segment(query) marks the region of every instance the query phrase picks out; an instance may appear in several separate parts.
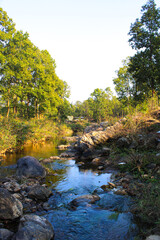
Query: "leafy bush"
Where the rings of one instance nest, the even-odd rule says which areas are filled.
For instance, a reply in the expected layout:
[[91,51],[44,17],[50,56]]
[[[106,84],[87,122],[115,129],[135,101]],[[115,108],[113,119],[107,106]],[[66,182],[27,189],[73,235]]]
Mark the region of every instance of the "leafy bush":
[[0,118],[0,152],[2,152],[6,150],[7,149],[19,148],[19,147],[23,146],[23,144],[27,142],[31,142],[49,139],[53,139],[60,138],[64,136],[68,136],[72,134],[72,131],[67,126],[63,124],[63,125],[58,124],[51,120],[39,119],[40,120],[34,119],[32,119],[28,121],[23,121],[19,119],[12,119],[8,120],[4,118]]
[[68,128],[69,126],[72,130],[74,135],[78,134],[83,133],[83,132],[87,125],[88,126],[89,125],[87,121],[76,121],[78,122],[74,122],[68,123]]

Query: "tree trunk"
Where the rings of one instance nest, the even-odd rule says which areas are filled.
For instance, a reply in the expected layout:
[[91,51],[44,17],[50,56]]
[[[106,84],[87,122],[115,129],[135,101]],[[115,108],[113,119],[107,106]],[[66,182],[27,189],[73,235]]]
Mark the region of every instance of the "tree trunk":
[[9,118],[10,108],[10,102],[8,98],[7,105],[7,120]]
[[28,94],[27,105],[27,119],[29,119],[29,103],[30,101],[29,96]]
[[17,118],[17,95],[14,99],[14,108],[13,109],[14,117]]
[[36,98],[35,105],[35,115],[38,120],[38,103]]

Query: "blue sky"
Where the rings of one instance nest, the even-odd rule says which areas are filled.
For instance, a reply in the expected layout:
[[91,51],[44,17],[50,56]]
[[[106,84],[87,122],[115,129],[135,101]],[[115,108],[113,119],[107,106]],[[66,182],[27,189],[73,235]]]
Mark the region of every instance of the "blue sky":
[[[103,88],[110,87],[114,90],[112,79],[116,76],[115,71],[119,69],[122,65],[121,63],[123,59],[134,54],[128,43],[129,38],[128,33],[131,25],[140,15],[141,6],[148,2],[144,0],[59,0],[0,0],[0,6],[6,11],[8,15],[16,24],[16,29],[29,33],[31,41],[41,49],[47,49],[55,60],[57,67],[56,71],[58,76],[63,80],[67,82],[70,87],[71,91],[70,101],[74,103],[76,100],[82,101],[88,98],[95,88]],[[156,0],[157,7],[160,7],[160,3]]]

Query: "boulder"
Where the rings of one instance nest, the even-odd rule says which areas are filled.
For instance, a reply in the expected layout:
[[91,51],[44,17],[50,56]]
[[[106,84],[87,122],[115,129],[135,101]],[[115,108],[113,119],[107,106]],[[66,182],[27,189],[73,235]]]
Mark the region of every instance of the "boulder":
[[118,148],[127,148],[131,145],[130,144],[129,140],[125,137],[120,137],[117,141],[116,145],[117,145]]
[[101,122],[100,125],[101,126],[104,128],[107,128],[109,126],[109,122],[107,121],[105,122]]
[[48,159],[44,159],[40,161],[45,164],[50,163],[54,162],[53,161],[53,159],[49,158]]
[[76,158],[77,156],[77,152],[74,150],[68,150],[60,154],[60,158]]
[[11,240],[14,234],[14,233],[8,230],[9,229],[1,228],[0,231],[0,240]]
[[[123,126],[122,122],[119,121],[112,126],[108,127],[104,130],[101,129],[99,132],[97,129],[97,125],[96,128],[91,128],[91,132],[89,128],[86,129],[84,135],[81,136],[74,145],[74,149],[78,152],[78,156],[80,159],[87,160],[88,155],[90,155],[90,152],[87,150],[91,150],[94,148],[98,145],[101,145],[108,141],[108,140],[112,138],[120,131]],[[104,149],[106,150],[104,152],[106,156],[108,154],[108,150]],[[92,159],[94,158],[92,157],[91,157]],[[92,130],[95,129],[97,130]],[[94,157],[95,159],[95,156]]]
[[130,199],[124,195],[125,196],[121,195],[117,195],[112,193],[114,192],[110,192],[107,194],[102,195],[100,200],[99,200],[98,204],[100,208],[112,211],[121,212],[125,212],[129,211],[130,208],[132,203]]
[[109,156],[110,152],[110,149],[108,148],[104,148],[97,150],[93,148],[89,148],[84,151],[83,152],[81,155],[81,158],[79,159],[84,160],[92,160],[96,158],[104,157],[105,156]]
[[50,240],[54,238],[54,232],[53,228],[51,224],[48,220],[43,217],[42,217],[35,215],[24,215],[20,220],[18,231],[15,236],[15,239],[13,240],[31,240],[35,239],[42,240]]
[[88,148],[88,149],[85,150],[81,156],[81,158],[80,158],[82,161],[87,159],[88,160],[92,160],[97,157],[99,157],[95,154],[95,150],[93,149]]
[[92,204],[101,199],[100,198],[97,194],[89,194],[87,195],[83,195],[76,198],[69,203],[70,208],[73,210],[75,210],[77,207],[82,206],[86,206],[88,204]]
[[29,177],[33,178],[38,177],[44,178],[46,175],[45,169],[44,168],[39,162],[36,158],[30,156],[26,156],[21,158],[20,158],[17,163],[17,175],[20,177],[24,177],[31,178]]
[[102,165],[102,167],[105,163],[105,158],[101,157],[96,157],[98,158],[94,158],[92,161],[92,163],[94,166],[98,166]]
[[58,156],[51,156],[51,157],[46,159],[42,159],[41,162],[45,164],[46,163],[51,163],[55,160],[60,160],[60,157]]
[[19,217],[23,214],[23,207],[21,202],[11,194],[8,190],[1,188],[0,189],[0,219],[12,220]]
[[150,235],[150,236],[145,239],[147,240],[160,240],[160,236],[158,235]]
[[65,150],[69,148],[70,147],[69,143],[68,145],[59,145],[57,148],[60,150]]
[[111,151],[111,149],[106,147],[103,147],[101,151],[101,152],[103,155],[104,156],[109,156]]
[[62,138],[68,142],[76,142],[78,138],[77,136],[74,136],[70,137],[64,137]]
[[159,142],[158,141],[155,135],[150,135],[152,136],[149,135],[146,140],[145,143],[146,150],[147,149],[157,149],[157,146]]
[[14,180],[13,180],[9,182],[6,182],[3,184],[4,186],[8,191],[16,193],[20,191],[21,189],[20,185]]
[[42,186],[38,185],[40,186],[35,186],[31,188],[28,194],[28,198],[29,197],[33,199],[43,201],[47,201],[47,199],[48,199],[51,194],[52,196],[52,192],[48,189],[46,187]]
[[126,191],[123,189],[119,189],[113,192],[116,194],[119,195],[127,195]]
[[84,133],[89,133],[89,132],[97,130],[99,128],[99,124],[95,123],[91,124],[90,126],[88,126],[84,129]]

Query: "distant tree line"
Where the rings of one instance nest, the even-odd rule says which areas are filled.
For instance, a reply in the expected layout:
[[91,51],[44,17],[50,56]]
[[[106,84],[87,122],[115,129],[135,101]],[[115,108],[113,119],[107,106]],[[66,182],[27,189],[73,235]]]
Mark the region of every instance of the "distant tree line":
[[129,43],[132,48],[136,50],[135,55],[124,60],[122,65],[116,73],[117,77],[113,79],[117,96],[114,96],[110,88],[102,89],[96,88],[88,99],[83,102],[78,101],[74,104],[70,104],[67,98],[69,97],[69,88],[66,82],[59,79],[55,71],[56,66],[55,61],[46,50],[40,51],[29,39],[28,33],[24,33],[15,29],[15,25],[12,21],[2,9],[0,9],[0,98],[1,114],[6,115],[8,119],[11,116],[26,118],[39,117],[44,115],[51,118],[64,120],[70,115],[77,117],[82,117],[99,122],[106,120],[110,117],[115,117],[122,116],[135,108],[139,105],[160,94],[160,9],[156,7],[154,0],[150,0],[141,8],[141,18],[136,20],[130,27],[129,36]]
[[156,7],[154,0],[150,0],[142,7],[141,12],[142,15],[140,19],[136,19],[135,23],[131,24],[129,35],[130,36],[129,43],[132,48],[136,50],[136,54],[134,56],[126,58],[122,63],[123,64],[116,73],[117,77],[112,80],[115,86],[115,90],[117,94],[117,98],[112,94],[109,88],[105,90],[99,89],[95,89],[90,98],[82,103],[78,102],[74,105],[75,109],[74,114],[78,116],[82,115],[97,121],[105,120],[111,116],[121,116],[128,113],[133,111],[137,106],[147,103],[150,98],[158,97],[160,93],[160,9]]
[[113,94],[110,88],[106,88],[105,90],[97,88],[98,89],[95,89],[88,99],[83,102],[77,101],[72,107],[72,112],[75,117],[79,117],[82,116],[87,119],[97,121],[95,122],[100,122],[105,120],[112,116],[117,116],[121,115],[122,111],[122,106],[119,100]]

